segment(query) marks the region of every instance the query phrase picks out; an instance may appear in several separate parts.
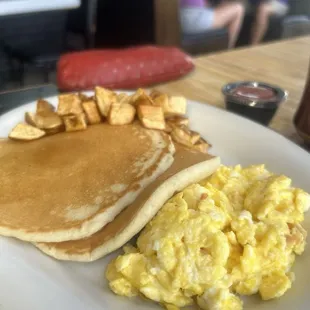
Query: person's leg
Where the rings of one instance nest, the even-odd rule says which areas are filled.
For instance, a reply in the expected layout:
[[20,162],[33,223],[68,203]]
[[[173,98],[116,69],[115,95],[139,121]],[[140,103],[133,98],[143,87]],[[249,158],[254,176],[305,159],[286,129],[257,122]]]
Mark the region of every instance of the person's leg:
[[187,34],[194,34],[201,33],[208,30],[212,28],[213,16],[213,9],[206,8],[202,7],[190,7],[188,8],[182,8],[181,10],[180,19],[181,23],[182,31]]
[[256,13],[255,21],[252,29],[251,44],[254,45],[259,44],[263,39],[265,35],[269,25],[269,21],[270,17],[273,12],[273,7],[272,2],[267,2],[265,3],[261,3],[258,7]]
[[229,36],[229,49],[235,46],[240,30],[243,21],[244,15],[244,6],[240,3],[235,3],[224,3],[214,9],[214,13],[213,28],[217,28],[226,27],[228,28]]

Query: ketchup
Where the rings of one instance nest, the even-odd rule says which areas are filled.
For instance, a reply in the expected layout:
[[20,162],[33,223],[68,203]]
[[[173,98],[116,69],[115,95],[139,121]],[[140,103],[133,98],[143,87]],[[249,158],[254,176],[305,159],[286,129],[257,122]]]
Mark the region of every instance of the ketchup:
[[265,87],[261,86],[257,87],[251,86],[241,85],[237,87],[232,91],[233,95],[245,98],[256,100],[267,100],[271,101],[276,99],[276,95],[274,91],[272,89]]

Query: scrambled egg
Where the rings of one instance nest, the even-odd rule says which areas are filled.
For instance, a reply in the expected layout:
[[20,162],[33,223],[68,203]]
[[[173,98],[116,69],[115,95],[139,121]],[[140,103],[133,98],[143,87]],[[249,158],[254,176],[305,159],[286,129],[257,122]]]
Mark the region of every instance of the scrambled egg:
[[109,264],[106,274],[110,287],[116,294],[130,297],[140,295],[160,303],[169,310],[174,310],[197,303],[201,309],[216,310],[238,310],[243,308],[242,300],[238,296],[259,293],[263,301],[280,297],[291,287],[294,275],[290,270],[294,262],[296,254],[302,254],[305,247],[306,232],[300,224],[304,219],[304,214],[310,206],[310,195],[299,189],[291,188],[291,180],[284,176],[275,175],[267,171],[264,165],[243,168],[239,165],[234,168],[222,166],[207,180],[199,184],[193,184],[169,200],[142,232],[138,239],[136,248],[129,245],[124,247],[125,254],[118,257]]

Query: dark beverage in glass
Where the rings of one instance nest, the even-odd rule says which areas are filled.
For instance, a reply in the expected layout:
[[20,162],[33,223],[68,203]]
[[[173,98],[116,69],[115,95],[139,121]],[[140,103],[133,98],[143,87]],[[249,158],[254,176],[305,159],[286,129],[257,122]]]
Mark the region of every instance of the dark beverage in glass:
[[300,105],[295,115],[294,120],[294,124],[298,133],[305,143],[310,146],[310,70],[309,70],[306,84],[303,95],[301,100]]

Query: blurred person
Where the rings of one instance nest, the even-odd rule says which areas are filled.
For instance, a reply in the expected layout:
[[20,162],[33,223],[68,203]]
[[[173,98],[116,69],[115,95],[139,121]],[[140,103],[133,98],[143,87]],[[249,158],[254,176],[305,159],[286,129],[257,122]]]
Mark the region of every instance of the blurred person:
[[288,0],[249,0],[251,6],[255,7],[255,21],[252,30],[251,40],[251,44],[254,45],[259,44],[263,39],[268,29],[269,25],[269,20],[272,15],[280,15],[278,16],[286,15],[289,9]]
[[219,5],[214,8],[208,0],[181,0],[181,12],[180,16],[182,29],[186,33],[193,34],[200,33],[209,29],[213,29],[227,27],[229,35],[229,48],[234,47],[236,43],[244,17],[244,8],[241,3],[234,1],[233,2],[221,1]]

